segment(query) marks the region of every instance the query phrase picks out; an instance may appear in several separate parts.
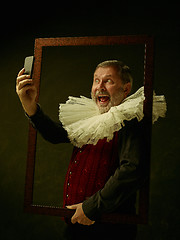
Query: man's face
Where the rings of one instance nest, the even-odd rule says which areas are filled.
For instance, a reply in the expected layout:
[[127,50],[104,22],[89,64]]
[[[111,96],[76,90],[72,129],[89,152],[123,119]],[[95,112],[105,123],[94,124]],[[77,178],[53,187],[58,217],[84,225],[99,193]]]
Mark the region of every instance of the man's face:
[[117,72],[113,67],[100,67],[94,72],[94,76],[93,83],[91,93],[92,98],[96,103],[101,113],[103,113],[108,112],[111,107],[119,105],[127,95],[129,92],[126,95],[126,91],[125,89],[127,84],[123,84],[118,73]]

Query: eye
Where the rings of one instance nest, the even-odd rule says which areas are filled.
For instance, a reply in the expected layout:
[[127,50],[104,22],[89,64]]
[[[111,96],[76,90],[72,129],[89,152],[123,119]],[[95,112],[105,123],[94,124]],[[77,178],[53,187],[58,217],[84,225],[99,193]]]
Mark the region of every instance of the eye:
[[99,83],[99,79],[95,79],[94,81],[95,83]]
[[107,81],[108,83],[112,83],[114,82],[110,79],[108,79]]

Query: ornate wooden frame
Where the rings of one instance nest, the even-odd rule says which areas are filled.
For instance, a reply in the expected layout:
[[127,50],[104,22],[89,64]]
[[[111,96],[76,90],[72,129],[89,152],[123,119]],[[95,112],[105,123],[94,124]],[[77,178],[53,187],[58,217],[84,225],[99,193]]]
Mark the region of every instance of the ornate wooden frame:
[[[147,138],[148,142],[147,151],[146,166],[148,170],[148,179],[142,187],[139,192],[139,210],[138,214],[133,215],[115,214],[117,213],[109,214],[104,214],[101,218],[101,222],[123,223],[142,224],[148,224],[149,192],[150,168],[151,139],[152,111],[153,82],[154,54],[154,40],[152,36],[142,35],[133,35],[131,36],[106,36],[84,37],[73,37],[51,38],[41,38],[35,39],[35,46],[34,53],[35,59],[33,73],[33,79],[38,88],[37,103],[39,98],[39,94],[41,71],[42,51],[43,47],[52,46],[83,46],[114,45],[118,45],[125,44],[123,45],[134,44],[144,44],[144,88],[145,92],[144,113],[144,118],[146,121],[148,127],[147,134]],[[27,159],[27,167],[26,172],[25,187],[24,208],[25,212],[58,216],[70,218],[73,215],[74,211],[69,209],[51,206],[45,206],[33,205],[33,195],[34,175],[36,152],[37,131],[30,124],[29,127],[28,148]]]

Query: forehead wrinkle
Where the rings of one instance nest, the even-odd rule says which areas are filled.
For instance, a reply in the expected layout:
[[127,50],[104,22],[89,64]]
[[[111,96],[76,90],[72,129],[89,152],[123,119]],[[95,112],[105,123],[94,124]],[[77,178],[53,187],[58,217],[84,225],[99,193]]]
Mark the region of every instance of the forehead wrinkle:
[[[104,76],[103,75],[99,75],[102,76],[103,78],[106,77],[112,77],[112,74],[108,74]],[[98,77],[100,76],[96,74],[93,76]]]

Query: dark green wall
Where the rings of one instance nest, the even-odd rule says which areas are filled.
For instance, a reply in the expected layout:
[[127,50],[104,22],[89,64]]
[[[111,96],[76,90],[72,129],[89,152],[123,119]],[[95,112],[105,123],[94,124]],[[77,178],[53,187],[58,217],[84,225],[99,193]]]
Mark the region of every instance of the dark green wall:
[[[93,5],[93,1],[88,7],[69,4],[68,6],[64,5],[56,9],[56,6],[48,7],[50,12],[40,9],[39,12],[31,6],[30,10],[23,8],[12,9],[13,11],[6,10],[6,17],[1,16],[1,22],[0,69],[0,97],[1,101],[0,112],[1,121],[0,128],[0,215],[0,238],[3,239],[63,239],[63,232],[64,224],[60,218],[27,214],[23,213],[23,199],[25,178],[28,123],[24,115],[18,99],[15,92],[15,80],[17,73],[23,66],[24,57],[33,54],[34,38],[41,37],[82,36],[109,35],[138,34],[151,34],[155,36],[156,43],[155,54],[155,77],[154,88],[158,94],[163,94],[166,96],[168,107],[167,115],[165,119],[160,119],[153,127],[150,201],[149,224],[138,227],[138,240],[161,240],[169,239],[174,240],[178,238],[179,225],[180,219],[179,200],[179,184],[180,176],[179,171],[180,167],[179,154],[179,139],[180,133],[179,122],[180,118],[179,107],[180,76],[179,75],[179,26],[177,13],[178,5],[153,6],[147,7],[124,6],[118,7],[112,4],[108,6]],[[18,16],[21,11],[22,16]]]

